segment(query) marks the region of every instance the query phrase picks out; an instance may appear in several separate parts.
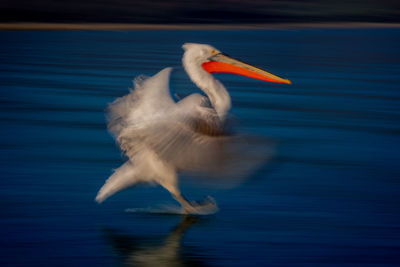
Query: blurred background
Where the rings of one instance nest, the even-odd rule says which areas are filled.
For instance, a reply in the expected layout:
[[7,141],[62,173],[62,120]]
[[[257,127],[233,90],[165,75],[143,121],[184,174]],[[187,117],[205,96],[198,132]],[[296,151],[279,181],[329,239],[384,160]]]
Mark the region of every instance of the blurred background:
[[[167,1],[32,1],[16,0],[0,2],[0,21],[4,23],[18,22],[123,23],[153,23],[160,25],[175,23],[207,23],[213,25],[251,23],[264,25],[255,30],[248,28],[221,30],[207,28],[158,30],[48,31],[0,30],[0,266],[333,266],[400,266],[400,260],[400,54],[399,1]],[[108,103],[130,91],[134,77],[142,74],[150,76],[169,66],[173,68],[170,85],[172,91],[181,97],[199,91],[192,83],[181,66],[182,46],[185,42],[207,43],[234,57],[253,64],[292,81],[292,85],[279,85],[227,74],[214,75],[227,87],[232,99],[232,116],[236,119],[235,130],[275,141],[275,155],[237,187],[224,189],[196,183],[184,175],[180,180],[182,192],[191,200],[199,200],[208,195],[214,197],[220,209],[215,215],[195,217],[174,214],[177,205],[166,190],[160,187],[135,187],[116,194],[99,206],[94,200],[97,191],[113,171],[125,161],[107,129],[104,113]],[[283,25],[269,30],[267,24],[282,22],[306,22],[311,24],[290,28]],[[338,22],[385,22],[378,27],[368,24],[342,24]],[[311,27],[320,22],[333,22],[329,26]]]
[[158,0],[153,1],[125,0],[110,1],[104,0],[81,0],[62,1],[42,0],[38,1],[18,0],[3,0],[0,4],[0,22],[108,22],[131,23],[239,23],[326,22],[349,21],[380,22],[400,22],[400,2],[395,0],[352,0],[348,1],[342,0],[308,0],[304,1],[294,0],[279,1],[275,0],[249,0],[245,1],[233,0],[205,1],[188,1],[172,0],[168,1]]

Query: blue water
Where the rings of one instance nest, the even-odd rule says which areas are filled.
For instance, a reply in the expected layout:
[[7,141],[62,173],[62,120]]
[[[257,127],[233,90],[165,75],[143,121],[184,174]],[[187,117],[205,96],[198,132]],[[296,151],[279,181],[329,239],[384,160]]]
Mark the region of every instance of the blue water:
[[[400,29],[315,29],[311,30],[235,31],[72,31],[0,32],[0,122],[1,128],[0,151],[0,266],[142,266],[289,266],[400,266],[400,64]],[[277,140],[276,156],[240,186],[227,190],[199,186],[181,179],[181,189],[188,198],[194,200],[210,194],[217,200],[220,210],[215,216],[195,217],[147,212],[126,212],[135,209],[151,210],[164,204],[176,205],[168,193],[160,187],[135,187],[119,193],[100,205],[94,202],[95,195],[112,170],[122,164],[121,153],[106,129],[104,113],[107,103],[127,93],[133,78],[139,74],[152,75],[167,66],[175,67],[170,85],[177,95],[186,95],[197,90],[186,76],[181,66],[182,44],[186,42],[210,43],[229,55],[264,68],[277,75],[292,80],[293,86],[273,84],[227,74],[216,75],[231,92],[233,107],[232,112],[241,131]]]

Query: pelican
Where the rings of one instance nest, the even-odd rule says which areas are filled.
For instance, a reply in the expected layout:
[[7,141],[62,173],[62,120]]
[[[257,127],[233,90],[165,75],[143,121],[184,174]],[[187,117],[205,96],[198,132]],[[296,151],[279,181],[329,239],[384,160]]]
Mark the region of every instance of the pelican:
[[135,79],[135,87],[128,95],[118,98],[109,105],[107,113],[108,129],[112,133],[121,149],[129,159],[109,177],[99,191],[95,200],[100,203],[113,194],[121,190],[139,183],[158,184],[165,188],[182,207],[182,213],[189,214],[206,214],[216,210],[216,205],[212,198],[202,203],[188,201],[181,193],[178,187],[177,176],[178,172],[187,170],[196,171],[215,169],[224,164],[229,155],[229,147],[232,137],[225,132],[224,123],[231,105],[230,95],[221,82],[213,77],[211,73],[231,73],[269,82],[291,84],[289,80],[280,78],[266,71],[235,59],[224,54],[212,46],[205,44],[186,43],[182,46],[184,50],[182,62],[185,70],[191,80],[206,96],[195,93],[175,102],[170,94],[169,85],[169,79],[172,68],[166,68],[150,78],[140,77]]

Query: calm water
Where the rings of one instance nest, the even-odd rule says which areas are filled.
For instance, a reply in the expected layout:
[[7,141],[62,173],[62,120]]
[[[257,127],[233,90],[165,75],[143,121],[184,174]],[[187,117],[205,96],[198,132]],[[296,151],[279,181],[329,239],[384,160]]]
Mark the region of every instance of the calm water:
[[[121,265],[176,266],[375,266],[400,264],[400,55],[399,51],[400,29],[330,30],[220,31],[44,32],[0,32],[0,115],[1,129],[0,150],[0,266],[117,266]],[[171,81],[173,92],[183,96],[196,91],[180,65],[183,42],[208,43],[233,56],[266,69],[293,82],[292,86],[272,84],[237,76],[223,74],[217,75],[230,91],[233,104],[232,112],[242,131],[278,140],[276,156],[242,185],[229,190],[199,186],[182,180],[181,189],[189,199],[199,199],[211,194],[219,204],[220,211],[216,215],[196,218],[147,213],[131,213],[125,209],[155,207],[165,203],[175,205],[169,194],[161,187],[137,187],[118,193],[100,206],[93,201],[97,191],[114,168],[122,164],[121,154],[106,129],[104,109],[113,99],[128,92],[132,79],[139,74],[152,75],[167,66],[175,67]]]

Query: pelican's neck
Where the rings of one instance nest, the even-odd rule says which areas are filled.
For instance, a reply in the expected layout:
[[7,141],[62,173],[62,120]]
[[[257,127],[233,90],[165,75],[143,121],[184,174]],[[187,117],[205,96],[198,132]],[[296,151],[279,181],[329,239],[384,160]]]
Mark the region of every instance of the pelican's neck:
[[197,62],[196,58],[192,57],[186,52],[183,57],[183,65],[188,75],[193,82],[209,97],[210,101],[217,113],[220,119],[223,120],[231,106],[231,102],[229,94],[225,88],[222,83],[217,80],[209,73],[204,70],[201,65],[202,62]]

